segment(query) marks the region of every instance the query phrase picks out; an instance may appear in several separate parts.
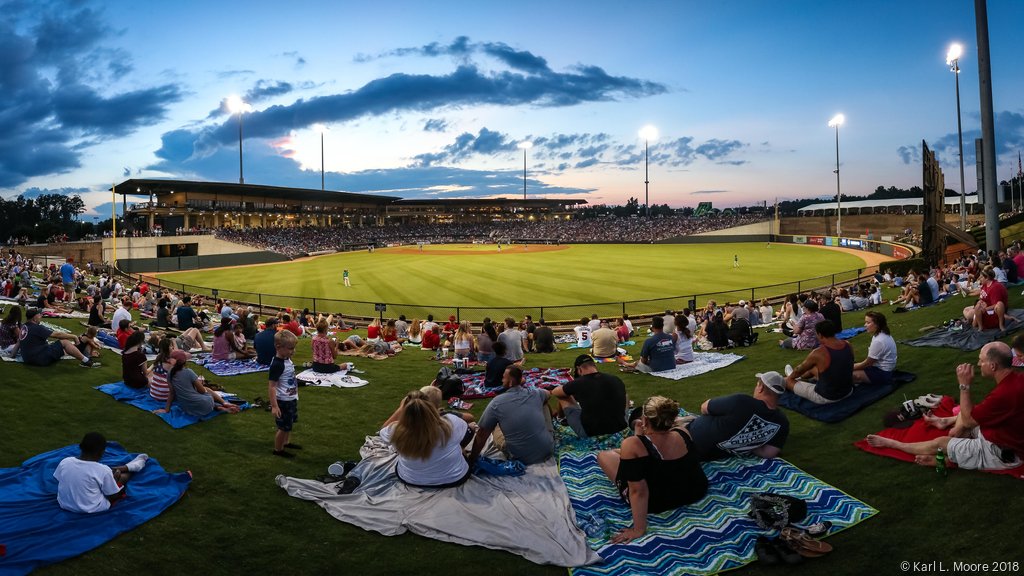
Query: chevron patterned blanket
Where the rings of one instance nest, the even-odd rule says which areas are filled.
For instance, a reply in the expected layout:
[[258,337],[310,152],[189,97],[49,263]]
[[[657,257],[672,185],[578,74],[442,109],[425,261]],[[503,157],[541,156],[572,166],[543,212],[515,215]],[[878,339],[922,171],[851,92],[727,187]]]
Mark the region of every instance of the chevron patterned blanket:
[[627,544],[610,544],[610,538],[620,530],[631,526],[631,512],[597,464],[594,450],[617,446],[622,436],[599,438],[592,442],[575,439],[570,432],[560,430],[558,458],[560,473],[566,485],[577,523],[588,534],[588,545],[603,557],[604,563],[570,569],[573,576],[638,574],[712,574],[740,567],[756,560],[754,549],[757,537],[769,533],[758,527],[748,515],[751,495],[768,491],[802,498],[808,505],[807,524],[828,520],[833,523],[832,533],[848,528],[876,514],[877,510],[780,459],[737,458],[703,464],[711,485],[707,497],[693,505],[649,517],[648,533],[642,538]]

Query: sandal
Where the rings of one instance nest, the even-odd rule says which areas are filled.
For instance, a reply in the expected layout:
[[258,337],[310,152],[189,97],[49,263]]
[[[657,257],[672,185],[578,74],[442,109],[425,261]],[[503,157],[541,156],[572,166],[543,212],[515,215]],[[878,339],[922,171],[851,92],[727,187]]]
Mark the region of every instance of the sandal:
[[792,527],[787,527],[782,529],[780,538],[786,542],[801,555],[805,557],[819,557],[832,551],[833,547],[825,542],[811,538],[806,532]]

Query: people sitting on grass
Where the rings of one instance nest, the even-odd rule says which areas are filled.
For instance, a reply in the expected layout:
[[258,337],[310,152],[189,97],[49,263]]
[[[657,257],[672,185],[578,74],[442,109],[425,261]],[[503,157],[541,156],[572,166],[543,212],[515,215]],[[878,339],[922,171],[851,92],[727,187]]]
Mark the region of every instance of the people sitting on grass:
[[552,353],[556,351],[555,337],[552,329],[547,324],[544,318],[539,318],[533,335],[534,341],[534,351],[538,353]]
[[618,432],[626,428],[625,414],[628,407],[628,400],[624,383],[616,376],[603,373],[598,370],[593,358],[584,354],[575,359],[571,373],[574,380],[556,388],[550,393],[557,399],[559,406],[559,415],[564,417],[566,423],[580,438],[584,438]]
[[1010,347],[1001,342],[992,342],[982,347],[978,359],[978,367],[983,378],[995,380],[996,386],[980,403],[975,404],[971,392],[975,377],[974,366],[968,363],[957,365],[956,372],[959,389],[959,414],[945,418],[927,415],[923,418],[930,426],[949,431],[947,435],[923,442],[907,443],[876,435],[870,435],[865,439],[872,446],[896,449],[914,455],[916,464],[935,467],[938,450],[945,452],[948,462],[965,469],[988,470],[1001,470],[1019,467],[1024,457],[1024,374],[1013,370]]
[[[41,313],[39,309],[29,308],[26,314],[26,323],[21,332],[21,339],[14,349],[13,355],[20,352],[25,364],[36,366],[48,366],[59,360],[65,355],[70,355],[77,359],[82,367],[100,367],[100,363],[85,355],[76,347],[77,337],[71,333],[54,331],[41,325]],[[53,342],[46,341],[51,337],[57,341]]]
[[328,323],[324,320],[320,320],[316,326],[316,334],[313,336],[311,344],[312,354],[312,368],[315,372],[322,373],[333,373],[339,371],[340,367],[335,361],[338,346],[336,341],[328,337]]
[[386,322],[381,331],[381,340],[388,343],[394,342],[398,342],[399,338],[395,320],[389,318]]
[[421,349],[434,351],[439,349],[441,345],[441,327],[435,323],[433,327],[428,331],[424,332],[422,336]]
[[468,321],[462,321],[459,325],[452,339],[452,346],[454,353],[454,358],[461,359],[468,359],[475,354],[475,342],[472,334],[471,327]]
[[285,449],[300,450],[302,446],[290,442],[291,431],[298,418],[298,407],[297,382],[294,365],[291,359],[294,353],[298,338],[291,331],[283,330],[274,335],[275,356],[270,365],[268,385],[268,397],[276,428],[274,443],[273,454],[280,457],[291,458],[295,456],[293,452],[289,452]]
[[592,332],[589,327],[587,318],[581,318],[580,322],[573,330],[577,338],[576,347],[579,348],[590,348],[593,344],[591,338]]
[[127,319],[130,323],[132,319],[131,308],[131,304],[129,299],[126,297],[120,300],[118,308],[114,311],[111,322],[111,326],[116,330],[121,326],[121,321]]
[[803,313],[797,321],[793,328],[793,333],[792,337],[780,341],[780,346],[784,348],[803,350],[810,350],[815,348],[819,345],[819,341],[816,335],[815,326],[825,319],[818,310],[818,304],[814,299],[808,298],[803,303]]
[[380,339],[381,335],[382,326],[380,318],[374,318],[367,327],[367,339],[371,341],[375,340]]
[[198,352],[212,352],[212,346],[205,342],[203,335],[198,328],[193,327],[184,331],[179,335],[173,339],[175,348],[189,352],[195,351]]
[[20,339],[23,325],[22,322],[22,307],[13,305],[8,308],[7,314],[0,324],[0,352],[6,355],[13,356],[14,354],[10,353],[15,347]]
[[186,295],[175,310],[176,324],[178,330],[185,331],[196,326],[196,321],[198,317],[191,305],[192,300],[191,296]]
[[838,331],[843,331],[842,314],[842,310],[835,298],[823,293],[818,295],[819,312],[823,318],[832,322]]
[[274,342],[274,338],[277,332],[278,319],[275,317],[269,317],[264,324],[264,330],[260,331],[254,339],[254,347],[257,353],[256,359],[258,364],[265,365],[269,365],[275,354]]
[[164,411],[169,412],[175,403],[188,415],[200,417],[208,414],[216,409],[231,414],[239,412],[239,407],[226,401],[220,394],[206,387],[205,378],[197,375],[194,371],[186,367],[188,356],[184,350],[173,350],[170,356],[174,363],[168,374],[168,380],[170,384],[169,392]]
[[422,322],[418,319],[413,319],[409,325],[407,343],[413,346],[418,346],[422,344]]
[[382,440],[390,444],[397,454],[396,475],[400,481],[410,486],[426,488],[445,488],[459,486],[469,478],[471,470],[462,450],[472,438],[468,425],[462,418],[452,414],[441,415],[436,407],[423,392],[416,390],[405,395],[396,411],[385,421],[379,433]]
[[297,321],[293,319],[291,315],[285,312],[281,317],[281,325],[283,330],[287,330],[293,333],[297,337],[301,337],[304,335],[304,331]]
[[550,392],[539,388],[526,388],[522,387],[523,373],[519,366],[511,365],[506,368],[502,381],[505,391],[490,402],[482,415],[469,458],[470,465],[474,463],[489,438],[493,438],[494,446],[508,458],[518,460],[528,465],[542,462],[550,457],[554,448],[554,439],[548,400]]
[[616,357],[617,353],[618,338],[615,331],[611,330],[606,320],[602,320],[599,328],[591,334],[591,338],[593,345],[593,356],[596,358],[612,358]]
[[[153,364],[149,384],[149,393],[151,397],[158,402],[165,404],[170,393],[170,385],[168,380],[169,372],[173,368],[174,360],[170,355],[173,351],[172,344],[172,340],[168,338],[164,338],[159,342],[157,356]],[[159,412],[164,409],[159,409],[155,412]]]
[[871,311],[865,314],[864,325],[867,331],[872,337],[867,354],[867,358],[853,365],[853,381],[855,385],[865,384],[880,385],[893,385],[893,373],[896,367],[898,356],[896,343],[891,335],[885,315],[879,312]]
[[534,352],[535,331],[537,326],[534,322],[531,315],[525,315],[523,320],[520,325],[520,328],[523,332],[526,338],[528,344],[527,349],[528,352]]
[[724,315],[721,310],[717,310],[713,314],[711,318],[707,320],[703,327],[705,338],[706,336],[708,348],[718,350],[729,347],[729,328],[724,319]]
[[142,470],[149,458],[146,454],[140,454],[126,464],[115,466],[99,464],[106,450],[107,441],[101,433],[91,432],[85,435],[79,445],[80,453],[78,457],[70,456],[62,459],[53,472],[53,476],[57,481],[57,502],[62,509],[71,512],[87,514],[103,512],[126,496],[126,484],[133,474]]
[[693,344],[693,335],[690,330],[688,319],[682,314],[677,317],[675,322],[676,330],[672,335],[675,346],[674,355],[676,365],[689,363],[694,361]]
[[1011,316],[1007,316],[1006,312],[1008,308],[1008,293],[1004,285],[996,280],[996,274],[991,266],[987,266],[982,272],[983,283],[980,290],[978,303],[964,308],[963,315],[966,321],[972,325],[975,329],[982,330],[998,328],[1001,332],[1005,330],[1005,324],[1016,320]]
[[622,498],[631,507],[633,526],[620,531],[611,538],[611,543],[625,543],[643,536],[647,528],[647,515],[660,513],[699,501],[707,494],[708,480],[701,466],[690,437],[681,429],[675,426],[679,405],[675,401],[659,396],[652,396],[644,402],[640,417],[634,423],[635,435],[623,439],[620,449],[603,451],[597,455],[597,461],[606,475],[613,483]]
[[427,398],[429,402],[433,403],[438,409],[442,416],[446,414],[451,414],[461,418],[473,427],[472,424],[476,421],[475,417],[472,413],[464,411],[454,410],[445,402],[443,389],[436,385],[436,380],[429,385],[424,386],[419,389]]
[[121,349],[124,350],[126,341],[135,331],[131,326],[131,320],[122,318],[117,324],[117,328],[114,335]]
[[694,447],[700,459],[704,461],[722,459],[732,456],[753,456],[765,458],[773,458],[779,455],[789,434],[789,421],[778,405],[778,398],[786,392],[785,379],[776,371],[756,374],[757,381],[752,395],[739,393],[707,400],[701,405],[700,416],[683,417],[684,427],[694,441]]
[[258,316],[250,305],[246,309],[239,321],[245,340],[254,340],[255,336],[258,332]]
[[518,325],[512,317],[505,318],[505,330],[498,336],[498,340],[505,343],[506,349],[505,356],[513,362],[517,362],[523,359],[524,355],[524,351],[527,345],[527,339],[525,333],[518,329]]
[[135,331],[126,339],[121,356],[122,360],[122,378],[125,385],[136,390],[149,387],[151,370],[147,366],[147,360],[144,348],[145,334],[141,331]]
[[674,369],[676,365],[675,358],[675,343],[671,335],[663,332],[664,321],[662,317],[656,316],[652,318],[651,335],[645,340],[640,353],[640,358],[638,362],[631,363],[624,361],[619,362],[624,371],[635,371],[643,373],[660,372]]
[[629,341],[630,337],[630,329],[626,326],[623,318],[620,317],[615,319],[615,328],[614,328],[618,342],[623,343]]
[[235,348],[236,347],[230,318],[224,318],[221,323],[214,332],[213,338],[211,359],[215,361],[235,360],[239,358]]
[[408,340],[409,336],[409,324],[404,315],[400,315],[397,321],[394,322],[396,332],[397,340],[402,343]]
[[449,341],[449,342],[453,341],[454,336],[459,327],[459,323],[455,315],[450,315],[447,323],[443,326],[442,333],[443,340]]
[[249,345],[243,330],[242,321],[232,321],[232,342],[232,349],[236,355],[237,359],[246,359],[253,358],[257,355],[255,349]]
[[90,326],[103,327],[110,327],[105,318],[105,305],[103,299],[98,297],[94,298],[89,310],[89,318],[87,322]]
[[794,368],[786,377],[786,386],[788,390],[816,404],[827,404],[836,402],[849,396],[853,391],[853,376],[854,354],[853,349],[849,342],[835,338],[837,332],[833,324],[826,320],[821,320],[814,327],[820,345],[812,351],[803,362]]

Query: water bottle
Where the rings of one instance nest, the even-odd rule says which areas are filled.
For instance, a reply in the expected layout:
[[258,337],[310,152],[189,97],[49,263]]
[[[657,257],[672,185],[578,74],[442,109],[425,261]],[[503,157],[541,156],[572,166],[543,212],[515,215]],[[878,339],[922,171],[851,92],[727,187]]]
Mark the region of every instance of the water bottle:
[[586,512],[582,512],[577,515],[577,521],[578,525],[586,534],[588,538],[603,538],[607,532],[605,522],[601,517]]
[[946,476],[947,472],[946,463],[946,456],[942,448],[938,448],[935,459],[936,461],[936,473],[942,476]]

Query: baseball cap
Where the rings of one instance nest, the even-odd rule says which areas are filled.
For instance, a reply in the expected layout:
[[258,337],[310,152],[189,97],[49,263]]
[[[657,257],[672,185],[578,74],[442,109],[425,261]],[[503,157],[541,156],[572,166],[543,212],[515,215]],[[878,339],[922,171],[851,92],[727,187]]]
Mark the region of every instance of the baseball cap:
[[745,306],[746,302],[746,301],[741,299],[741,300],[738,301],[738,305],[741,306]]
[[786,388],[784,378],[778,371],[770,371],[763,373],[759,373],[755,375],[761,382],[764,386],[773,392],[780,395],[786,392]]
[[594,359],[590,355],[582,354],[582,355],[577,356],[572,367],[576,368],[584,364],[590,363],[594,363]]
[[184,350],[176,349],[171,352],[170,358],[174,360],[178,363],[183,363],[187,361],[190,355]]
[[276,325],[279,321],[277,317],[270,317],[265,321],[265,325],[268,326]]
[[33,307],[26,309],[26,320],[30,320],[31,319],[37,315],[40,314],[40,310],[37,308]]

